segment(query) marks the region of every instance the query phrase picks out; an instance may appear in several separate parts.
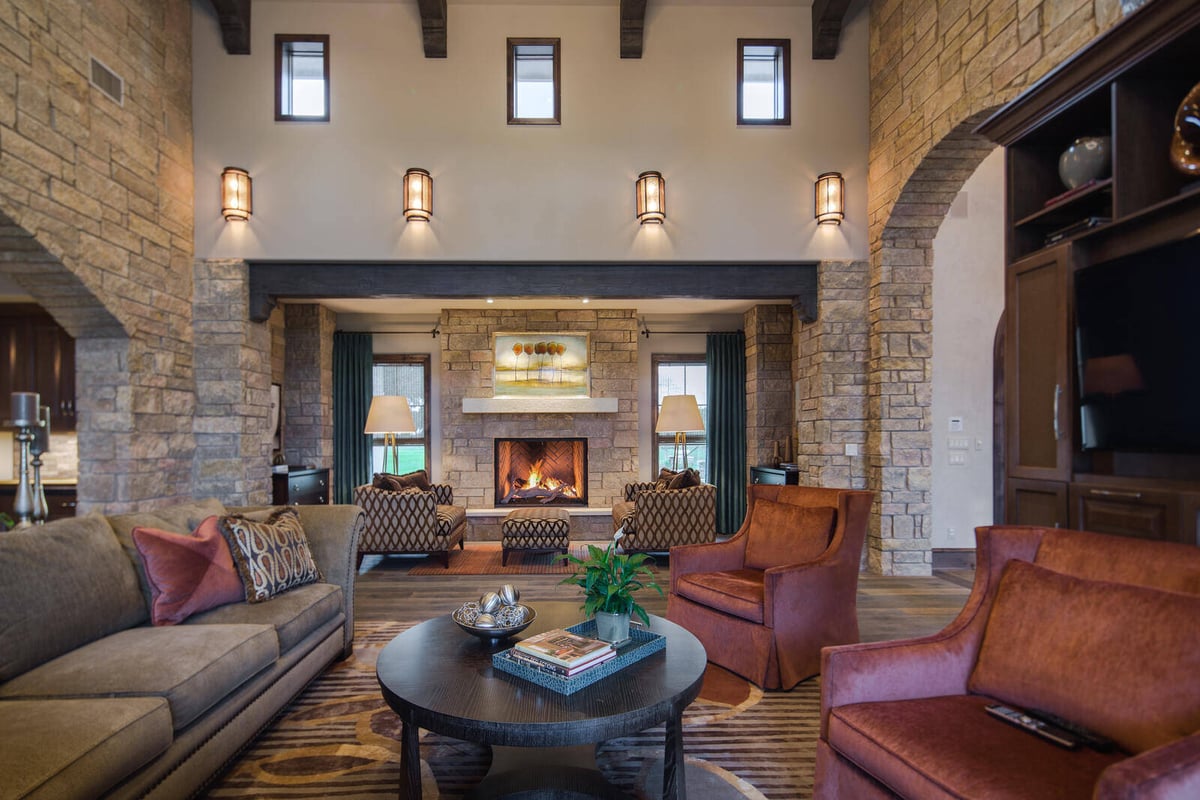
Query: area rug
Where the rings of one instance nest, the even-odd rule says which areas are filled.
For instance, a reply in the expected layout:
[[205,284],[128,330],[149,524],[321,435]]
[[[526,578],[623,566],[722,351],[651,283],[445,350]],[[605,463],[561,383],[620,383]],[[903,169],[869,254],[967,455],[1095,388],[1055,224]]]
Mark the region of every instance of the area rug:
[[[356,624],[355,654],[320,677],[256,740],[228,772],[211,787],[206,797],[291,799],[336,797],[395,798],[399,785],[400,722],[381,697],[375,674],[375,661],[381,648],[408,626],[397,623],[376,622]],[[700,696],[684,713],[688,795],[706,800],[794,800],[811,796],[819,713],[819,681],[811,679],[789,692],[764,692],[728,672],[710,664]],[[490,763],[490,748],[422,731],[421,742],[423,793],[425,800],[457,800],[484,777]],[[596,756],[606,779],[640,800],[661,797],[662,727],[602,743]]]
[[[564,561],[562,552],[537,554],[515,551],[510,553],[507,565],[502,565],[502,550],[499,542],[468,542],[462,550],[451,550],[448,567],[444,566],[440,555],[426,557],[412,566],[407,574],[414,576],[452,575],[555,574],[569,574],[574,570]],[[572,547],[572,554],[580,555],[580,545]]]

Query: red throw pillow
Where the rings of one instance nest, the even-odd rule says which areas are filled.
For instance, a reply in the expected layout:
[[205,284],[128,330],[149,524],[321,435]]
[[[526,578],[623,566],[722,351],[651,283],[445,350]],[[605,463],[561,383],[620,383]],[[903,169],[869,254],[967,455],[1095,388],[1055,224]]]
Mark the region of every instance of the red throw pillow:
[[828,547],[836,518],[836,509],[829,507],[809,507],[758,499],[754,503],[746,547],[745,566],[754,569],[766,569],[770,567],[807,562],[817,559]]
[[178,624],[195,613],[245,599],[245,589],[233,561],[229,546],[220,532],[217,515],[203,520],[191,535],[175,533],[147,527],[135,527],[132,532],[133,541],[143,562],[152,593],[151,619],[155,626]]

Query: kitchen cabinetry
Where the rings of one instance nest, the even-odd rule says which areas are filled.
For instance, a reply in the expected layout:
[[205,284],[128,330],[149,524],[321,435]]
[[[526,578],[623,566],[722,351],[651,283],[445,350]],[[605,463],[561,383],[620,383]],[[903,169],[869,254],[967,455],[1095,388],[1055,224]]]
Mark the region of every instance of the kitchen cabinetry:
[[[1173,168],[1168,155],[1176,111],[1183,97],[1200,81],[1200,5],[1191,0],[1157,0],[1133,12],[983,123],[976,131],[1006,147],[1006,197],[1005,522],[1065,526],[1136,537],[1197,543],[1197,512],[1200,508],[1200,455],[1185,446],[1122,450],[1084,449],[1080,428],[1080,392],[1074,304],[1078,271],[1183,241],[1200,229],[1200,179]],[[1106,163],[1096,178],[1069,191],[1059,176],[1059,156],[1082,137],[1108,137]]]
[[[77,496],[77,488],[75,483],[56,483],[44,483],[44,493],[47,501],[48,515],[47,521],[76,516]],[[6,513],[15,520],[16,516],[13,510],[16,495],[17,481],[0,482],[0,510]]]
[[312,505],[329,503],[329,468],[294,468],[285,473],[272,474],[273,505]]
[[50,408],[51,432],[73,431],[75,427],[75,341],[47,312],[34,304],[0,304],[0,397],[6,398],[14,391],[33,391],[40,395],[42,405]]

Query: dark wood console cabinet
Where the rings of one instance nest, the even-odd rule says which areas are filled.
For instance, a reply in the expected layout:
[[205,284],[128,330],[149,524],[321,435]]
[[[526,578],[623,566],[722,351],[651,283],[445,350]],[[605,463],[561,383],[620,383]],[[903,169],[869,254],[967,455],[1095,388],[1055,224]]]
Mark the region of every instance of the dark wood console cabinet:
[[[1005,522],[1062,526],[1128,536],[1197,543],[1197,515],[1200,510],[1200,453],[1085,451],[1081,445],[1074,321],[1075,274],[1084,268],[1188,238],[1200,229],[1200,180],[1174,169],[1168,157],[1176,110],[1187,92],[1200,81],[1200,4],[1192,0],[1158,0],[1134,11],[980,125],[977,132],[1006,147],[1005,418]],[[1111,136],[1109,173],[1067,197],[1058,173],[1059,156],[1077,137]],[[1091,225],[1063,233],[1066,227],[1087,220]]]
[[273,505],[311,505],[328,504],[330,495],[329,482],[329,468],[294,468],[285,473],[272,474],[272,483]]
[[751,484],[786,485],[797,485],[799,481],[799,470],[763,465],[750,467]]

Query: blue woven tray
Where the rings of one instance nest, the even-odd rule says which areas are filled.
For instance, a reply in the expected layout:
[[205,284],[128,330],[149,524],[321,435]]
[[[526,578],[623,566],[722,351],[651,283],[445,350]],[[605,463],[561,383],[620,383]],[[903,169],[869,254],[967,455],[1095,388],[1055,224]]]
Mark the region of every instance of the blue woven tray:
[[[637,628],[630,628],[631,640],[617,648],[618,654],[604,663],[570,677],[559,676],[532,668],[511,657],[511,648],[494,654],[492,658],[494,668],[517,676],[561,694],[569,695],[606,677],[610,676],[652,654],[665,649],[666,641],[663,635]],[[596,637],[596,625],[594,620],[588,620],[565,629],[570,632],[589,637]]]

